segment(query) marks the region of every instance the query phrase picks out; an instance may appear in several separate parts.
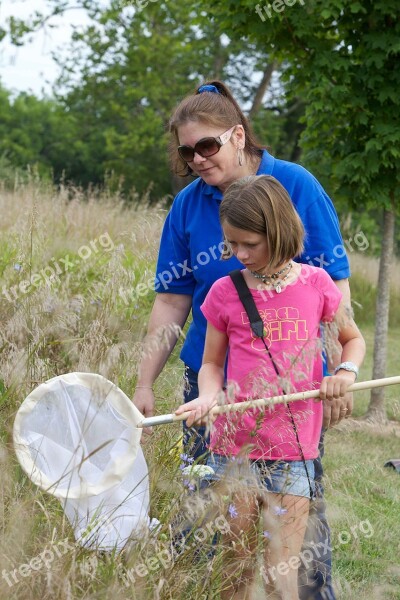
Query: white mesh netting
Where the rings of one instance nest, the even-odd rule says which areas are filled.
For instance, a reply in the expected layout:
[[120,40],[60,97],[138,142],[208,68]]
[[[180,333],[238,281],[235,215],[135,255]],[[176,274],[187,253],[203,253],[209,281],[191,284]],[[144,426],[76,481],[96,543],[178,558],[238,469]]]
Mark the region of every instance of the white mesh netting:
[[149,490],[147,466],[140,445],[141,430],[135,426],[143,417],[124,393],[111,382],[99,375],[87,373],[71,373],[56,377],[40,385],[28,396],[19,409],[14,424],[14,445],[20,464],[33,482],[46,491],[60,498],[66,515],[74,529],[75,539],[87,547],[106,549],[122,548],[128,540],[149,526]]

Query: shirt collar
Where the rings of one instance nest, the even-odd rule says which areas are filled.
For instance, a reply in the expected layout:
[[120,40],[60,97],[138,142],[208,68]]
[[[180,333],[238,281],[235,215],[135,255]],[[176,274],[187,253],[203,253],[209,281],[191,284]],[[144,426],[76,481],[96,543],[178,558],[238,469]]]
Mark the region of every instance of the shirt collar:
[[[275,159],[266,151],[268,150],[263,150],[261,161],[256,175],[271,175],[273,171]],[[223,196],[223,192],[216,187],[203,182],[203,191],[204,195],[212,196],[214,199],[221,200]]]
[[273,171],[274,167],[275,158],[271,155],[264,148],[260,164],[257,172],[256,175],[271,175]]
[[215,199],[222,199],[223,193],[222,195],[222,191],[218,188],[214,186],[207,184],[203,182],[203,194],[206,195],[211,196]]

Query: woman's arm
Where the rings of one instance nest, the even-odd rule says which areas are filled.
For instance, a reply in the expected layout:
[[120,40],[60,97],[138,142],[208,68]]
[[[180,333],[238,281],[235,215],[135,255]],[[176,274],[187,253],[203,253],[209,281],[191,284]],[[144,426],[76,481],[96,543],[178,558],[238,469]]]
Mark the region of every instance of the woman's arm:
[[[365,342],[361,334],[350,313],[351,310],[349,304],[344,300],[342,300],[335,316],[334,323],[337,327],[339,333],[338,338],[342,347],[341,362],[348,361],[354,363],[358,368],[362,364],[365,354]],[[355,381],[356,377],[355,373],[340,369],[336,375],[326,377],[322,380],[320,390],[320,399],[330,402],[344,397],[349,386]]]
[[[347,392],[347,394],[342,398],[334,403],[328,401],[324,402],[323,419],[323,427],[327,428],[336,424],[344,417],[348,417],[352,414],[353,406],[353,392]],[[342,348],[340,346],[337,342],[337,335],[327,354],[328,368],[328,373],[333,373],[336,366],[342,362],[341,355]],[[349,307],[351,306],[351,294],[350,290],[349,279],[333,280],[339,290],[342,294],[342,302]]]
[[[351,295],[349,281],[348,279],[343,279],[339,280],[332,280],[342,294],[342,300],[343,304],[350,307],[351,305]],[[334,345],[332,344],[331,350],[327,353],[328,369],[328,373],[333,373],[335,368],[341,361],[341,349],[337,343],[336,346],[336,352],[332,352]]]
[[190,311],[192,303],[192,296],[179,294],[164,293],[157,294],[150,317],[147,336],[144,341],[142,357],[138,370],[138,379],[133,401],[139,410],[147,417],[152,416],[154,412],[154,397],[152,386],[166,363],[174,347]]
[[193,411],[186,422],[189,427],[195,422],[197,426],[208,423],[207,415],[212,407],[217,404],[217,395],[223,390],[224,380],[224,368],[228,343],[228,339],[227,335],[208,323],[207,328],[204,352],[202,366],[199,372],[199,397],[192,401],[181,405],[175,412],[175,414],[180,414],[186,411]]

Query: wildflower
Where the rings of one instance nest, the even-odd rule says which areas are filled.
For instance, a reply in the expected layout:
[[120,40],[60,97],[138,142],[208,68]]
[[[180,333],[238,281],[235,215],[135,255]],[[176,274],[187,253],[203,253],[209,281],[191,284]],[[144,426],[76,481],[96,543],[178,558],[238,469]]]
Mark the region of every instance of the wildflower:
[[269,531],[265,530],[264,532],[263,530],[263,537],[267,539],[271,539],[272,536],[271,535]]
[[185,466],[181,465],[182,475],[190,477],[195,477],[200,479],[205,477],[208,475],[212,475],[216,473],[213,468],[209,466],[205,465],[193,465]]
[[19,271],[23,270],[22,269],[22,265],[21,265],[17,263],[15,263],[14,266],[14,270]]
[[181,454],[180,453],[180,457],[182,461],[182,462],[179,468],[183,472],[187,469],[189,464],[193,463],[194,459],[193,457],[190,457],[185,453]]
[[287,509],[281,508],[282,507],[275,506],[274,509],[275,514],[278,516],[280,516],[287,513],[288,512]]
[[183,485],[189,489],[187,490],[194,491],[196,489],[194,484],[189,480],[188,479],[184,479],[183,481]]
[[228,511],[231,518],[235,518],[239,515],[238,514],[236,507],[232,504],[230,504],[228,508]]
[[181,460],[185,463],[189,463],[189,464],[193,463],[194,459],[193,457],[189,457],[186,453],[182,453],[184,454],[180,454],[180,456]]

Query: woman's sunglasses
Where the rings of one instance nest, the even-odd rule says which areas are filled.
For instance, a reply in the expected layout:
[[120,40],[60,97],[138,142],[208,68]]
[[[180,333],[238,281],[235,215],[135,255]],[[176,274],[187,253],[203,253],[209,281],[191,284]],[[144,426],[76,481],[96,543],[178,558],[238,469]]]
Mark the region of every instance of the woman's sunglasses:
[[178,146],[178,152],[181,158],[186,162],[192,162],[194,159],[195,152],[205,159],[218,153],[221,147],[228,142],[236,125],[217,137],[206,137],[199,140],[194,147],[183,145]]

